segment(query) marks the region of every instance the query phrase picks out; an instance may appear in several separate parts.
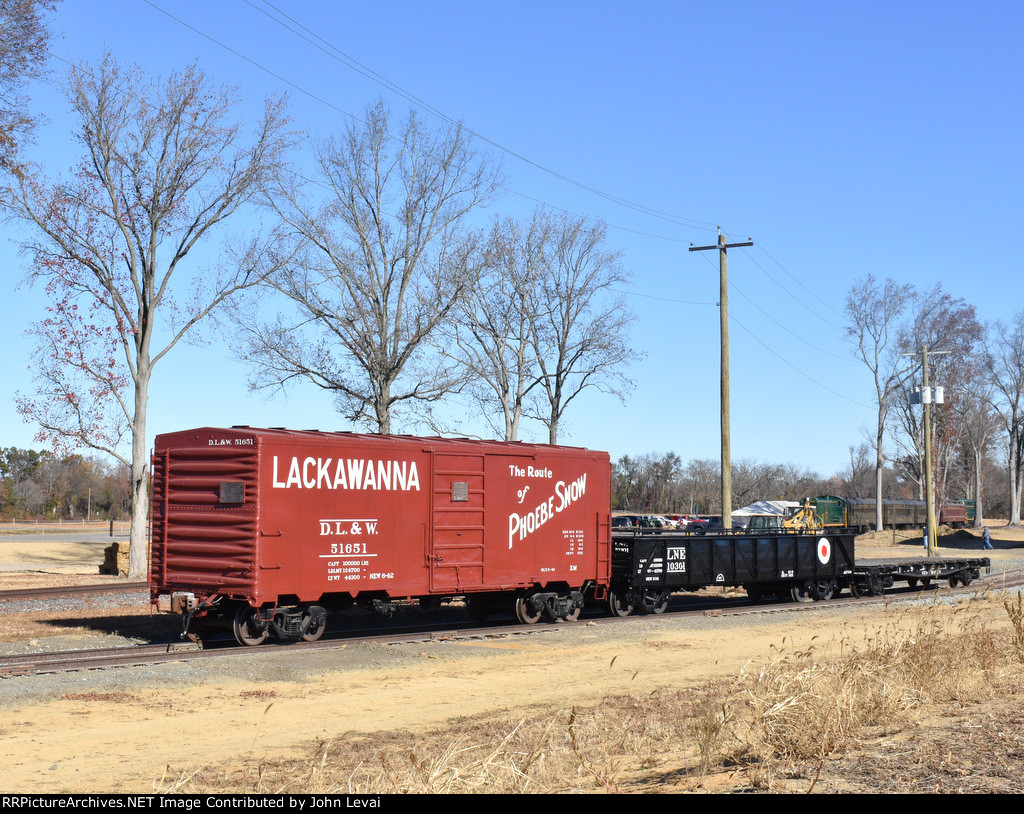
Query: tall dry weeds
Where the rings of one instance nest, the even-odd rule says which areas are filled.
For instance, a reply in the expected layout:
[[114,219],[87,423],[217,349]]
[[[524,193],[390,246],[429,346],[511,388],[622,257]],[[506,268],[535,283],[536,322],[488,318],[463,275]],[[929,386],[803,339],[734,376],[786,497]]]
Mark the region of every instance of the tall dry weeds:
[[749,759],[758,765],[758,774],[769,784],[781,766],[795,766],[815,770],[815,781],[824,761],[859,744],[865,733],[880,727],[898,727],[909,722],[912,711],[928,701],[960,700],[985,694],[989,678],[999,661],[999,647],[991,629],[963,605],[952,608],[932,608],[923,618],[897,617],[862,637],[844,636],[832,644],[790,653],[781,653],[751,676],[745,695],[745,726],[741,735]]
[[224,777],[191,769],[175,778],[170,771],[157,783],[158,790],[179,792],[252,790],[303,793],[553,793],[711,787],[704,784],[741,768],[752,786],[769,789],[781,775],[810,779],[813,789],[828,759],[842,754],[878,735],[911,725],[930,703],[984,698],[997,672],[1015,656],[1024,661],[1024,601],[1018,593],[1016,602],[1006,601],[1016,640],[995,636],[967,602],[892,614],[874,630],[841,632],[835,639],[803,649],[778,650],[766,664],[744,670],[732,680],[605,698],[598,707],[540,711],[517,719],[484,718],[461,721],[447,729],[426,733],[383,733],[321,742],[307,756],[274,762],[265,755]]
[[1015,600],[1008,596],[1004,597],[1003,604],[1011,623],[1013,634],[1013,642],[1016,655],[1019,662],[1024,663],[1024,598],[1019,590],[1015,596]]

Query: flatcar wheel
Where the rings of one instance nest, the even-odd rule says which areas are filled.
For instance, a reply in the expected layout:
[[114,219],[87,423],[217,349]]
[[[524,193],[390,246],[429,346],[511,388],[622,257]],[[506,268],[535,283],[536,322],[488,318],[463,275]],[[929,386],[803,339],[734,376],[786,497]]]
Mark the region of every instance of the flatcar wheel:
[[539,609],[535,609],[529,597],[515,599],[515,614],[518,620],[524,624],[535,624],[540,620],[542,613]]
[[849,586],[850,592],[852,596],[857,598],[873,596],[879,592],[875,588],[873,582],[869,579],[862,581],[855,579],[851,579]]
[[608,601],[609,609],[612,615],[620,618],[629,616],[633,610],[633,605],[626,598],[625,592],[613,590],[609,592]]
[[239,644],[246,646],[256,646],[261,644],[268,638],[268,629],[259,627],[252,622],[256,621],[256,612],[247,605],[241,605],[235,615],[232,626],[234,637]]
[[808,580],[795,583],[792,587],[791,592],[792,601],[796,602],[810,602],[814,600],[813,584]]
[[569,622],[573,622],[578,621],[581,615],[582,611],[582,607],[577,606],[569,613],[563,618]]

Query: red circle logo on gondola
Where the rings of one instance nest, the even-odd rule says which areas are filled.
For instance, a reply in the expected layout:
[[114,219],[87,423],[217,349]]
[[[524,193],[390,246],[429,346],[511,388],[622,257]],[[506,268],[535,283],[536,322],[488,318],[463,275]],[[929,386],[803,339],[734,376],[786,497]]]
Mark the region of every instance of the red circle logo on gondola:
[[826,538],[821,538],[818,543],[817,549],[818,559],[823,564],[828,564],[831,556],[831,546],[829,540]]

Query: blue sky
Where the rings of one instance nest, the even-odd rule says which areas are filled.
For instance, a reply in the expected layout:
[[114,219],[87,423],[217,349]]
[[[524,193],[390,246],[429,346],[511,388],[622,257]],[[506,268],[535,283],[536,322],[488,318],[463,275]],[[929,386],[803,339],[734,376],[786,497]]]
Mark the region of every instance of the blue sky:
[[[566,416],[560,441],[621,454],[674,451],[686,459],[719,457],[717,256],[686,249],[715,242],[719,225],[731,241],[754,240],[754,247],[729,251],[733,459],[786,462],[827,475],[842,469],[873,419],[871,379],[842,339],[844,296],[853,283],[869,273],[928,289],[940,281],[946,291],[975,305],[982,321],[1009,320],[1021,309],[1022,205],[1022,3],[632,2],[292,2],[278,6],[321,39],[322,51],[276,22],[281,15],[261,0],[64,0],[54,18],[53,67],[59,74],[63,61],[98,60],[104,47],[158,75],[196,60],[214,80],[238,86],[253,115],[266,95],[288,91],[296,124],[321,137],[341,128],[368,103],[382,96],[399,112],[413,105],[395,87],[463,123],[507,151],[481,144],[505,165],[506,193],[489,213],[527,214],[537,203],[604,220],[634,279],[627,299],[639,317],[632,340],[646,356],[632,371],[636,386],[625,404],[595,393]],[[246,389],[246,374],[216,337],[207,347],[181,346],[155,370],[149,425],[151,434],[195,426],[243,424],[350,430],[328,396],[310,388],[269,400]],[[6,375],[0,387],[0,446],[34,446],[34,431],[14,410],[13,394],[32,390],[26,329],[45,305],[41,290],[16,289],[24,270],[15,232],[6,227],[0,258],[7,295],[0,304],[0,337],[6,349]],[[34,156],[54,173],[73,161],[65,103],[52,86],[31,89],[39,108],[51,118]],[[330,47],[362,65],[363,74],[344,63]],[[528,440],[546,438],[537,426]]]

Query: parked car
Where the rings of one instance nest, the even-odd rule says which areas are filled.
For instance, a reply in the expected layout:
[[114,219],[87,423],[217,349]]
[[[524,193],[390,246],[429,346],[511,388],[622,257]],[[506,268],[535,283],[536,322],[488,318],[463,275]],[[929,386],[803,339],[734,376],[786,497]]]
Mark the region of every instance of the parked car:
[[722,516],[709,516],[699,518],[695,518],[690,528],[693,531],[700,534],[710,530],[722,529]]
[[670,517],[665,515],[655,515],[655,519],[662,523],[663,528],[669,530],[673,530],[677,528],[677,522]]
[[617,515],[612,517],[612,529],[640,529],[639,519],[636,516],[628,515]]
[[659,532],[665,528],[663,524],[657,517],[650,515],[644,515],[639,517],[641,528],[648,530]]

